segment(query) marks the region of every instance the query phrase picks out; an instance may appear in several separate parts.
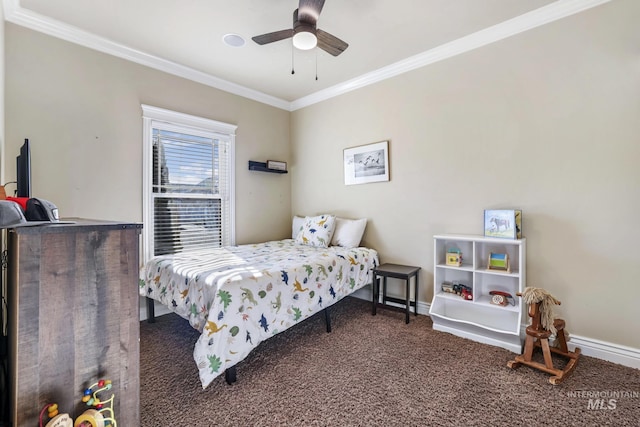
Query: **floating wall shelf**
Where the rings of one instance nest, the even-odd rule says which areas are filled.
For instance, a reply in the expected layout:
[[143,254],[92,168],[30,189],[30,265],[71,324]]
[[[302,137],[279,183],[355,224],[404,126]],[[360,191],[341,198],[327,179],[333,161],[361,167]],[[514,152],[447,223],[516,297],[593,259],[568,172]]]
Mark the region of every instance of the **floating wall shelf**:
[[249,160],[248,165],[249,170],[274,173],[281,174],[285,174],[289,172],[285,170],[280,170],[267,168],[267,163],[265,162],[250,161]]

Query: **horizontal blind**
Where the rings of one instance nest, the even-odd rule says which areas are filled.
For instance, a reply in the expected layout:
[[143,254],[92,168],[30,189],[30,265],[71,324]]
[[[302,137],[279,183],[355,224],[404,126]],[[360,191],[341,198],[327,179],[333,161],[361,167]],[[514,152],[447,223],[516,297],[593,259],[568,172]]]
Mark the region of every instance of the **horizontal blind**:
[[154,255],[168,254],[210,247],[219,247],[223,245],[222,238],[222,213],[220,200],[171,197],[154,197],[154,225],[155,245]]
[[189,251],[209,247],[219,247],[229,243],[228,223],[229,207],[228,187],[229,183],[228,152],[228,141],[213,135],[192,134],[165,129],[153,128],[153,171],[152,184],[154,231],[154,255],[158,255]]

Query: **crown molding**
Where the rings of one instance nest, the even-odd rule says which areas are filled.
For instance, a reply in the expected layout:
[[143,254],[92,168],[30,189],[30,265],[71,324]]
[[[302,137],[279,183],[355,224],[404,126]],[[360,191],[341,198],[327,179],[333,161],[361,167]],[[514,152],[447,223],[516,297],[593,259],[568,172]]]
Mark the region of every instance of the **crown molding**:
[[608,2],[613,0],[559,0],[548,5],[479,31],[444,44],[424,52],[395,63],[293,101],[290,110],[294,111],[334,97],[399,75],[461,54],[501,40]]
[[126,46],[88,32],[21,7],[19,0],[3,0],[6,21],[76,44],[155,69],[250,99],[285,110],[289,110],[290,106],[289,102],[273,96],[233,83],[191,68]]
[[20,0],[2,0],[6,21],[58,38],[152,68],[288,111],[294,111],[352,91],[449,58],[481,47],[609,2],[614,0],[558,0],[548,5],[434,48],[416,55],[290,102],[231,82],[185,66],[120,44],[21,7]]

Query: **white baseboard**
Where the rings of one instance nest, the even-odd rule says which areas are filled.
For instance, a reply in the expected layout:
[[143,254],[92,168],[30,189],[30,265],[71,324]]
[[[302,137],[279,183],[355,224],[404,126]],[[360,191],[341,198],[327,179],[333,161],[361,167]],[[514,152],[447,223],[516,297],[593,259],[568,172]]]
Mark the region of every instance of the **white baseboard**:
[[[608,361],[636,369],[640,369],[640,349],[625,346],[586,337],[570,334],[570,338],[568,345],[572,351],[576,347],[581,348],[581,354],[592,357]],[[352,296],[362,299],[372,301],[372,293],[371,288],[367,286],[356,291]],[[419,314],[429,315],[430,304],[418,300],[417,307]],[[522,332],[523,336],[526,325],[522,325]],[[392,303],[387,304],[401,307],[403,306]]]
[[581,348],[581,353],[588,356],[597,358],[633,368],[640,369],[640,350],[635,348],[629,347],[571,334],[568,345],[572,350],[576,347]]
[[[571,334],[570,340],[568,344],[572,351],[576,347],[580,348],[582,354],[588,356],[608,361],[636,369],[640,369],[640,349],[620,345],[591,338]],[[355,297],[368,301],[372,301],[372,292],[370,287],[365,287],[360,289],[352,294]],[[418,314],[429,315],[430,304],[418,300],[417,307]],[[166,306],[155,304],[155,317],[167,314],[172,312]],[[140,320],[142,321],[147,319],[146,303],[144,298],[140,298]],[[402,307],[402,305],[390,303],[388,304]],[[525,325],[522,325],[522,333],[524,334]]]

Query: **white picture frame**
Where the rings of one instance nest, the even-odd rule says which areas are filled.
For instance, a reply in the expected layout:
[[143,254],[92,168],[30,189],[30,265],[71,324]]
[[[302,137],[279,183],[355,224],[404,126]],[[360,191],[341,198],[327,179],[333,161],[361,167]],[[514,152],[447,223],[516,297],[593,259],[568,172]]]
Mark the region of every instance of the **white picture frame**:
[[344,165],[344,175],[345,185],[350,185],[377,182],[389,181],[389,166],[388,141],[382,141],[380,142],[344,149],[343,155]]

